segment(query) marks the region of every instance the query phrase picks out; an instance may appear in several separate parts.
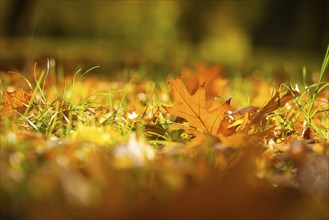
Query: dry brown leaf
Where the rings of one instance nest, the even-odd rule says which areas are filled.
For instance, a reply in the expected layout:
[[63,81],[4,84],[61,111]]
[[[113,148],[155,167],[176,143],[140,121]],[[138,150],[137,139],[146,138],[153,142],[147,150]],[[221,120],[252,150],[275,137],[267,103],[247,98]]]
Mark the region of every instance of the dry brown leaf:
[[310,127],[307,127],[304,131],[302,135],[303,137],[303,139],[310,139],[314,140],[315,138],[314,133],[314,129]]
[[164,106],[165,110],[169,113],[176,116],[181,117],[187,120],[190,126],[193,126],[200,129],[213,136],[216,136],[219,130],[221,122],[223,121],[225,115],[230,107],[230,99],[221,105],[215,102],[207,103],[205,93],[205,84],[202,84],[196,92],[192,95],[190,95],[185,86],[182,80],[181,74],[176,80],[170,77],[168,78],[168,82],[171,86],[174,97],[174,104],[172,107],[168,107]]
[[17,89],[12,92],[5,92],[3,98],[4,102],[0,109],[1,115],[9,115],[14,114],[16,110],[21,111],[19,110],[23,110],[28,106],[31,96],[31,95],[27,93],[22,89]]
[[294,98],[300,96],[300,93],[296,91],[292,90],[290,91],[292,92],[288,92],[281,97],[280,98],[280,93],[278,90],[276,93],[265,106],[262,107],[255,115],[253,120],[252,121],[253,123],[257,123],[261,122],[262,118],[267,114],[272,112],[283,106],[288,102]]

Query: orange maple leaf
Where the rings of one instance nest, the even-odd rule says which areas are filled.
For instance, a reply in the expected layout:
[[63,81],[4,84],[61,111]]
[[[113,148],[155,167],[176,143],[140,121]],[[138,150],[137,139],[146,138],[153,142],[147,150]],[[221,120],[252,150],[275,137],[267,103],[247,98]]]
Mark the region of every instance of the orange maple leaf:
[[230,99],[221,105],[217,102],[206,102],[205,87],[205,83],[202,84],[196,92],[192,95],[190,95],[185,86],[182,80],[182,76],[180,74],[176,80],[170,77],[168,79],[168,83],[171,85],[174,97],[174,105],[170,107],[163,106],[168,113],[181,117],[187,120],[189,124],[194,127],[198,128],[204,131],[213,136],[216,136],[219,131],[221,123],[223,120],[225,115],[230,107]]
[[2,106],[1,105],[0,113],[3,114],[7,115],[14,114],[16,110],[18,111],[22,110],[22,111],[27,107],[30,100],[31,95],[27,93],[22,89],[17,89],[12,92],[5,92],[3,98],[4,102]]
[[188,67],[184,67],[181,69],[181,73],[188,84],[186,86],[187,89],[191,94],[196,92],[199,87],[199,85],[206,81],[207,81],[206,96],[206,98],[210,98],[218,96],[218,95],[223,93],[227,84],[228,84],[228,80],[223,77],[221,67],[222,66],[218,65],[207,66],[203,63],[198,63],[195,68],[194,71],[190,68]]

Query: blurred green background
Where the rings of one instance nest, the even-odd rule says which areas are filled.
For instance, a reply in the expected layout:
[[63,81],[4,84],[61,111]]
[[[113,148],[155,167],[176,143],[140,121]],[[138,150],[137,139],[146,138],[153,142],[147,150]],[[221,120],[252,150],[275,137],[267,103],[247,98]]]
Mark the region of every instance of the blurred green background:
[[329,1],[323,0],[310,1],[306,0],[292,1],[279,0],[271,1],[260,0],[214,1],[141,1],[65,0],[60,1],[46,0],[1,0],[1,31],[1,70],[6,71],[16,69],[23,69],[30,64],[52,58],[60,65],[71,71],[80,63],[86,66],[101,65],[101,71],[110,71],[114,68],[133,67],[144,65],[164,67],[166,71],[177,71],[182,65],[202,61],[210,63],[218,63],[239,68],[268,62],[274,65],[284,65],[288,64],[314,66],[319,67],[328,44],[328,21]]

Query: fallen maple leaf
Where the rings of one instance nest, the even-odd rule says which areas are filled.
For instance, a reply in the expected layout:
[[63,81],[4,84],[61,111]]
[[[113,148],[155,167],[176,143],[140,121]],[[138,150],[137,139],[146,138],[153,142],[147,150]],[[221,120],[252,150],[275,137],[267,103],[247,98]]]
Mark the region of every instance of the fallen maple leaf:
[[216,136],[218,132],[225,115],[230,107],[230,99],[221,105],[217,102],[206,102],[205,87],[205,83],[202,84],[196,92],[192,95],[190,95],[185,86],[182,80],[182,76],[180,74],[176,80],[170,77],[168,79],[168,83],[171,85],[174,97],[174,105],[170,107],[163,106],[167,112],[173,115],[181,117],[187,120],[189,124],[194,127],[198,128],[204,131],[213,136]]
[[188,67],[184,67],[181,69],[181,73],[184,77],[184,78],[188,83],[186,86],[187,90],[192,94],[196,92],[198,89],[200,84],[201,84],[206,81],[208,82],[205,94],[206,92],[206,97],[209,98],[215,97],[224,92],[225,88],[229,81],[222,76],[221,66],[218,65],[208,66],[202,63],[198,63],[195,69],[193,74],[192,70]]
[[4,102],[0,110],[1,114],[8,115],[13,114],[17,109],[18,111],[24,109],[28,106],[31,96],[31,95],[27,93],[22,89],[17,89],[12,92],[5,92],[3,98]]

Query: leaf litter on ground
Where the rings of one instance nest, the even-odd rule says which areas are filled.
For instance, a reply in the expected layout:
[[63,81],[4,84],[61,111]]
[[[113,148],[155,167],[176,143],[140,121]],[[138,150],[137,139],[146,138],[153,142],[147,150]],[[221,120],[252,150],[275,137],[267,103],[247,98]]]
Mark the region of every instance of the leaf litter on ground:
[[[95,77],[78,78],[79,72],[72,78],[58,79],[53,87],[46,77],[56,74],[47,70],[34,75],[35,82],[24,88],[9,77],[2,79],[1,130],[1,195],[2,215],[17,218],[24,216],[31,218],[43,218],[49,216],[56,218],[85,218],[90,215],[102,218],[156,218],[160,216],[167,218],[264,218],[273,217],[281,219],[305,217],[328,218],[328,133],[328,83],[318,82],[301,91],[282,84],[261,106],[248,106],[232,107],[235,96],[225,101],[218,97],[229,97],[230,79],[224,77],[218,65],[208,67],[204,64],[198,64],[194,76],[191,68],[185,67],[177,79],[167,78],[172,91],[164,82],[158,82],[160,86],[145,78],[137,78],[130,82],[99,80]],[[272,88],[263,79],[262,88]],[[252,103],[259,104],[261,99],[259,94]],[[311,87],[317,94],[310,92]]]

